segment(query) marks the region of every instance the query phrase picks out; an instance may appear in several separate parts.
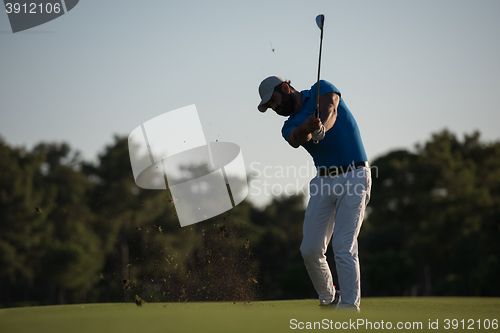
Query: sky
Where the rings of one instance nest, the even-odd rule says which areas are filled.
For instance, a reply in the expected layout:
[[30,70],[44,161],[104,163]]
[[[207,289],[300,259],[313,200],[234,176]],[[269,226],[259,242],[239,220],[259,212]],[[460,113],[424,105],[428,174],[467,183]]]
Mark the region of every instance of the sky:
[[312,159],[303,148],[293,149],[281,136],[281,127],[285,119],[272,112],[262,114],[256,109],[259,102],[258,85],[266,76],[275,75],[288,79],[297,90],[309,89],[317,77],[320,30],[316,27],[315,16],[325,14],[321,78],[330,81],[341,91],[343,99],[357,120],[369,161],[396,149],[409,149],[429,139],[431,134],[447,128],[459,136],[479,130],[484,141],[500,141],[500,115],[497,98],[500,87],[500,0],[463,1],[459,0],[301,1],[175,1],[81,0],[73,10],[55,20],[22,32],[12,33],[6,12],[0,13],[0,134],[10,145],[30,148],[40,142],[67,142],[88,161],[95,161],[106,145],[112,144],[114,135],[127,136],[138,126],[148,120],[169,111],[195,104],[207,141],[231,142],[240,146],[247,172],[255,176],[249,183],[249,200],[261,206],[269,202],[273,195],[307,192],[307,184],[314,175]]

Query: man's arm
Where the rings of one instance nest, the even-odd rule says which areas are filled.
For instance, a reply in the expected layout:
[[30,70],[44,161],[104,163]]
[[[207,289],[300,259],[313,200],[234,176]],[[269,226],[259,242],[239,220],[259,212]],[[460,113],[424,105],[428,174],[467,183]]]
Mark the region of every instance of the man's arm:
[[302,144],[312,139],[312,132],[321,129],[321,125],[325,125],[325,132],[332,128],[335,123],[337,116],[337,109],[340,99],[339,95],[333,92],[331,92],[320,96],[319,100],[320,110],[320,116],[321,120],[316,118],[312,115],[299,126],[293,128],[290,133],[288,141],[292,147],[297,148]]
[[320,96],[319,101],[320,99],[320,116],[322,124],[325,126],[325,130],[327,131],[332,128],[335,123],[337,116],[337,110],[340,100],[339,94],[332,92],[325,94]]

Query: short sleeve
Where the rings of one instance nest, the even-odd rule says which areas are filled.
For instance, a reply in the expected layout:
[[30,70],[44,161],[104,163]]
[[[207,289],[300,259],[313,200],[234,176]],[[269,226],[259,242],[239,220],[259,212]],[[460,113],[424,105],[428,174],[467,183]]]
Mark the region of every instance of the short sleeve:
[[[341,93],[340,92],[334,85],[329,82],[324,80],[320,80],[320,90],[319,94],[320,96],[328,93],[333,92],[337,94],[341,97]],[[317,83],[316,83],[311,87],[311,91],[315,97],[316,95]]]
[[282,135],[284,139],[288,142],[288,140],[290,133],[294,127],[298,126],[291,121],[292,120],[286,120],[282,128]]

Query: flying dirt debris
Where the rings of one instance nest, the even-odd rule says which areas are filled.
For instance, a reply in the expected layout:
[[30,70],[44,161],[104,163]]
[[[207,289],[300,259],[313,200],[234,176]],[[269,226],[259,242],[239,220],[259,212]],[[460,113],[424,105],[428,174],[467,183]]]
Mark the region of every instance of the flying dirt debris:
[[135,297],[135,302],[137,306],[142,306],[142,305],[144,302],[137,294]]

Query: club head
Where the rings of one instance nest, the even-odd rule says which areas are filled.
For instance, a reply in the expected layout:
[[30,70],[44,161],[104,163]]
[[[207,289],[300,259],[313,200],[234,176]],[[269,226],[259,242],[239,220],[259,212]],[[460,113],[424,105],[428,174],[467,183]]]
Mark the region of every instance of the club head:
[[325,18],[323,14],[321,14],[316,17],[316,21],[318,28],[323,29],[324,23],[324,18]]

